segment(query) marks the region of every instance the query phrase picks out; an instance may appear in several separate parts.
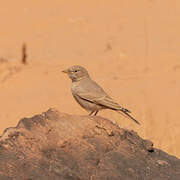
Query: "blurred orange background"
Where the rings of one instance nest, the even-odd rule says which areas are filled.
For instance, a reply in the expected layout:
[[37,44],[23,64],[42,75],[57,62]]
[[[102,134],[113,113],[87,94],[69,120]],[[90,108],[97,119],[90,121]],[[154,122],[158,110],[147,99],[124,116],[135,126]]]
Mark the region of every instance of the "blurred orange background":
[[[121,0],[103,0],[85,0],[68,1],[64,0],[34,0],[28,1],[20,0],[12,1],[8,0],[1,2],[0,10],[0,107],[1,111],[0,116],[0,132],[2,133],[5,128],[15,126],[20,118],[26,117],[30,117],[38,113],[42,113],[51,107],[56,108],[60,111],[72,114],[87,114],[74,100],[70,91],[70,80],[61,71],[70,66],[75,65],[81,65],[87,68],[92,78],[102,86],[108,94],[123,106],[131,110],[136,118],[142,125],[138,126],[128,119],[113,111],[107,110],[101,111],[98,115],[108,118],[117,123],[122,127],[135,130],[141,136],[146,139],[151,139],[154,143],[155,147],[160,148],[169,153],[180,157],[180,81],[178,80],[180,77],[180,0],[145,0],[141,1]],[[28,65],[21,64],[21,49],[24,42],[27,44]]]

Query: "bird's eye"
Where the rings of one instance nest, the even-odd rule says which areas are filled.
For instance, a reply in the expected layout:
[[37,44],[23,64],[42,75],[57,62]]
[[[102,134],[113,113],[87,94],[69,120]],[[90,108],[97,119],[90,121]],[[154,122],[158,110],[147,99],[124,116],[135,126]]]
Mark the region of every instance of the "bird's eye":
[[73,71],[76,72],[78,72],[78,70]]

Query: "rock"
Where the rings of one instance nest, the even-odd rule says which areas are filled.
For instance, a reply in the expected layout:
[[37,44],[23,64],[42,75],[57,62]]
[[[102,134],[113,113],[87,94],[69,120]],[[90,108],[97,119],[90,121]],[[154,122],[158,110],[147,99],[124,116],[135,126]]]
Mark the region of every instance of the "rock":
[[97,116],[97,117],[70,115],[59,112],[53,109],[51,109],[46,112],[31,118],[27,118],[21,119],[15,128],[9,128],[4,131],[0,139],[0,180],[122,180],[176,180],[180,180],[180,160],[175,157],[153,147],[153,142],[146,140],[144,140],[138,136],[136,132],[123,129],[114,124],[110,120]]

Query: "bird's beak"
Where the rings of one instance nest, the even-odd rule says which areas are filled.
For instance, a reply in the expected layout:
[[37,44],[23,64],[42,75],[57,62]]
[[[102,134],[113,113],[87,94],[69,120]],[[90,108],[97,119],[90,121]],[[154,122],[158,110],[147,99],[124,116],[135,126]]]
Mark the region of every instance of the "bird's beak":
[[68,70],[64,70],[61,72],[68,74],[69,74],[69,71]]

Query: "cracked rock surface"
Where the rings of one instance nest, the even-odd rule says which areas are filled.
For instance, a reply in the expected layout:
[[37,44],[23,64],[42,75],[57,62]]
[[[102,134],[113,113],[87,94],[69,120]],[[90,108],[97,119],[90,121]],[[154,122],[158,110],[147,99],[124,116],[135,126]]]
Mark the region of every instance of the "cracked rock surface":
[[95,117],[72,115],[61,113],[53,109],[51,109],[46,112],[31,118],[27,118],[21,119],[16,127],[12,128],[7,128],[3,133],[0,139],[0,180],[122,180],[176,180],[180,180],[180,160],[175,157],[153,147],[153,143],[148,140],[144,140],[138,136],[136,132],[123,129],[114,124],[109,120],[98,116]]

